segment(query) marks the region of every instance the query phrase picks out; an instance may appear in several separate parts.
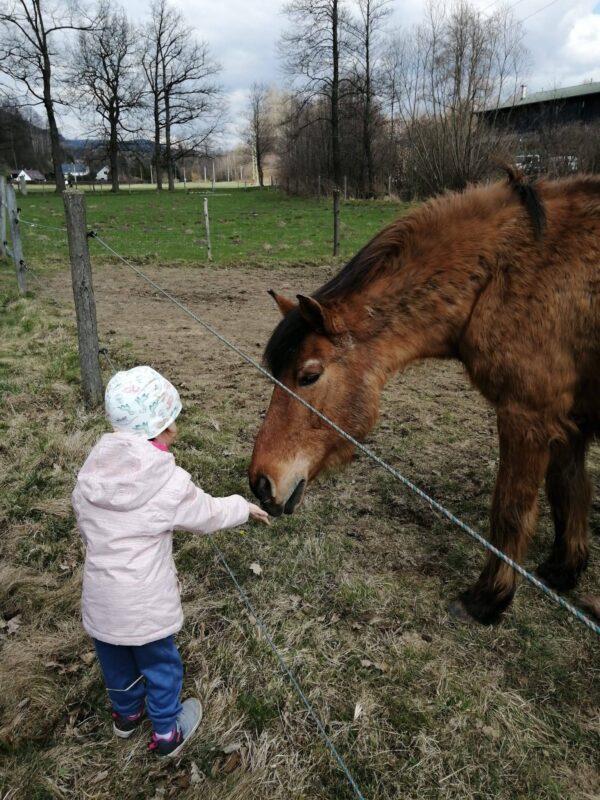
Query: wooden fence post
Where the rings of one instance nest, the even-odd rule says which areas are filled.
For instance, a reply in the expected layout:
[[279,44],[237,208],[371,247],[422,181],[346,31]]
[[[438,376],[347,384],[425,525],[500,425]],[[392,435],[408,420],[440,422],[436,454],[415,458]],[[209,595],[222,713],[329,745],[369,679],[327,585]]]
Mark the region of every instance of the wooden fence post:
[[336,188],[333,192],[333,213],[334,221],[333,248],[333,255],[336,256],[339,254],[339,237],[340,215],[340,191]]
[[26,267],[23,255],[20,233],[19,216],[14,188],[8,185],[6,192],[7,205],[9,224],[11,232],[11,250],[16,272],[17,284],[20,294],[26,294],[26,280],[25,269]]
[[27,195],[27,184],[26,179],[24,175],[21,175],[19,179],[19,190],[22,195]]
[[99,349],[97,332],[96,313],[86,222],[85,197],[83,192],[73,191],[65,191],[63,195],[66,217],[73,290],[77,321],[79,353],[83,396],[86,408],[90,409],[99,406],[103,401],[103,389],[99,359]]
[[7,258],[6,244],[7,240],[6,221],[6,178],[0,175],[0,258]]
[[204,196],[204,218],[206,233],[207,246],[208,260],[212,262],[212,254],[210,234],[210,229],[208,207],[208,198]]

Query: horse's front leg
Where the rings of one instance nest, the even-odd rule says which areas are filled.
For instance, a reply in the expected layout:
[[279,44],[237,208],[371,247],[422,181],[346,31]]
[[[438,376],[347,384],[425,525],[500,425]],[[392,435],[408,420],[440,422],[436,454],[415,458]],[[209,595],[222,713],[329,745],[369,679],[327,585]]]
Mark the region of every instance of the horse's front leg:
[[[541,427],[538,420],[532,420],[528,414],[498,412],[498,427],[500,446],[500,462],[492,501],[491,522],[491,542],[516,562],[521,562],[525,556],[528,544],[535,531],[538,508],[538,492],[547,468],[549,457],[549,437]],[[449,606],[451,613],[461,618],[470,618],[484,624],[491,624],[498,621],[501,614],[511,603],[516,587],[516,574],[510,566],[490,553],[478,581]]]

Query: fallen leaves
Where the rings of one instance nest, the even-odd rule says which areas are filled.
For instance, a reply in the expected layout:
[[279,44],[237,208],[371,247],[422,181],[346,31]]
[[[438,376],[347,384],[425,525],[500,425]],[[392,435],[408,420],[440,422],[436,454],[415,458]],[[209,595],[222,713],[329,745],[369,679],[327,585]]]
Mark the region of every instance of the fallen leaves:
[[53,669],[57,671],[59,675],[71,674],[80,671],[86,666],[90,666],[95,662],[96,658],[95,651],[87,651],[79,654],[79,661],[74,661],[70,663],[62,663],[55,660],[51,660],[44,663],[44,667],[48,669]]
[[370,660],[365,658],[360,661],[361,666],[367,669],[373,669],[382,673],[385,673],[389,671],[389,666],[384,662],[374,662]]
[[107,778],[109,773],[107,769],[102,771],[98,772],[91,781],[92,784],[96,784],[101,782]]
[[204,777],[197,765],[195,761],[191,761],[190,780],[190,784],[196,784],[201,783]]
[[15,635],[19,629],[22,622],[21,615],[16,615],[8,620],[4,620],[1,616],[0,619],[0,635],[5,636]]
[[259,563],[258,562],[254,562],[250,564],[249,568],[254,574],[258,576],[262,575],[263,571],[263,570]]
[[241,766],[244,749],[240,743],[234,743],[221,747],[220,751],[224,757],[216,759],[212,767],[211,773],[213,777],[220,773],[229,774]]
[[229,774],[235,770],[241,763],[241,755],[239,751],[236,751],[229,754],[223,765],[222,770],[225,774]]

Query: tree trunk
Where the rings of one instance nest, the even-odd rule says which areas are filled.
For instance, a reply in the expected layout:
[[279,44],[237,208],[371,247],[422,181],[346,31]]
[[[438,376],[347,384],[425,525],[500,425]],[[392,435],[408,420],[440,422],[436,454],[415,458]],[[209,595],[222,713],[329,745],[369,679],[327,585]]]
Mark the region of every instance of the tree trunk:
[[157,92],[154,97],[154,160],[156,175],[156,187],[158,191],[162,191],[163,187],[162,180],[161,145],[160,140],[160,134],[161,130],[160,121],[160,115],[158,97]]
[[363,143],[366,174],[366,197],[371,198],[375,197],[374,180],[374,170],[372,146],[372,126],[371,122],[372,108],[372,96],[370,64],[370,27],[371,23],[370,16],[368,16],[366,25],[365,48],[365,94],[363,128]]
[[173,164],[171,146],[171,129],[170,106],[170,90],[167,86],[166,66],[163,58],[162,67],[162,73],[164,100],[164,119],[165,141],[165,154],[168,183],[168,190],[171,192],[175,190],[173,168]]
[[257,132],[256,136],[255,149],[256,164],[260,188],[264,188],[264,178],[263,169],[262,154],[261,150],[262,146],[261,140]]
[[51,146],[52,160],[54,169],[56,190],[57,193],[63,193],[65,188],[64,176],[62,169],[61,149],[60,144],[60,137],[56,121],[51,90],[51,68],[49,58],[46,53],[44,57],[43,80],[43,96],[48,122]]
[[331,136],[332,158],[334,188],[339,189],[341,182],[342,175],[340,151],[339,99],[339,30],[338,7],[338,0],[333,0],[332,7],[332,48],[333,70],[331,92]]
[[109,120],[110,127],[109,150],[109,155],[111,179],[111,191],[115,193],[119,192],[118,157],[118,118],[117,113],[111,113]]

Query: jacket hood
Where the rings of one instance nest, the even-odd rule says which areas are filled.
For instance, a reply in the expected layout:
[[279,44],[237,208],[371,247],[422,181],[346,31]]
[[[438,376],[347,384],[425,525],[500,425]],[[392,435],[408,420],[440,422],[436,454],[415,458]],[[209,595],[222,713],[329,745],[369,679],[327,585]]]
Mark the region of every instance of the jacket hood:
[[78,486],[83,496],[91,503],[106,509],[123,510],[133,510],[144,505],[159,491],[171,477],[176,468],[174,457],[169,453],[160,450],[142,437],[127,433],[120,432],[105,434],[92,450],[78,475]]

